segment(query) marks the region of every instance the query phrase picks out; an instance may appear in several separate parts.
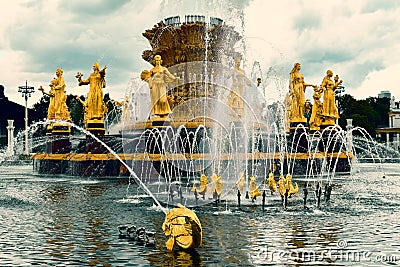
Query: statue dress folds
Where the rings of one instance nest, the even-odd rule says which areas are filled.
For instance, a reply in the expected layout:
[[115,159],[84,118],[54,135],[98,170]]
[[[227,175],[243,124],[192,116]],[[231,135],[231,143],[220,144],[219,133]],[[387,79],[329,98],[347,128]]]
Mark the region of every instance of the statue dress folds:
[[176,79],[166,68],[162,67],[162,70],[154,73],[150,79],[149,78],[150,94],[152,106],[151,114],[154,115],[165,116],[171,113],[171,110],[169,105],[167,96],[166,91],[166,83],[172,82]]
[[290,77],[289,90],[292,100],[290,107],[290,119],[293,123],[293,121],[306,121],[304,116],[305,110],[305,91],[306,87],[314,85],[305,83],[303,74],[300,73],[301,65],[300,63],[295,63],[293,68],[290,73]]
[[179,82],[179,77],[176,77],[169,72],[167,68],[161,65],[162,61],[160,54],[154,57],[155,66],[149,71],[145,70],[141,72],[141,79],[145,81],[149,84],[150,90],[151,105],[152,105],[151,111],[151,115],[157,115],[161,117],[164,117],[171,113],[171,111],[168,100],[166,87],[168,83]]
[[326,75],[322,82],[321,87],[324,91],[323,113],[322,115],[328,119],[334,120],[338,118],[339,118],[339,114],[335,101],[335,91],[338,85],[342,83],[342,80],[338,81],[339,77],[335,77],[335,82],[331,80],[332,75],[333,77],[333,72],[330,70],[328,70]]
[[79,80],[79,85],[85,85],[90,84],[90,88],[88,94],[87,101],[86,106],[87,104],[87,119],[104,119],[103,94],[103,89],[106,85],[105,80],[105,67],[100,71],[100,66],[97,62],[93,66],[94,72],[90,74],[87,80]]

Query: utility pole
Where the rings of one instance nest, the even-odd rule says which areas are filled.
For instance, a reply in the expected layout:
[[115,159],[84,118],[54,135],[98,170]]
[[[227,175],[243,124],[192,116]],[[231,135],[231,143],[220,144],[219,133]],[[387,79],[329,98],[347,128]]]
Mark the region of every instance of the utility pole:
[[28,99],[34,91],[34,87],[30,86],[29,87],[26,80],[26,84],[23,86],[19,86],[18,92],[22,93],[22,97],[25,98],[25,154],[27,155],[29,154],[28,141],[28,107],[27,109],[28,103]]

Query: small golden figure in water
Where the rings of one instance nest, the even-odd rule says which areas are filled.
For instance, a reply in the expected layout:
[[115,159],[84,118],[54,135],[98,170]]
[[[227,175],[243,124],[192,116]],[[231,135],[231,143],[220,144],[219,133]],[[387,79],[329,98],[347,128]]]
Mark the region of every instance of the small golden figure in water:
[[285,179],[283,175],[281,174],[279,177],[278,183],[279,191],[280,194],[283,198],[286,192],[285,183]]
[[285,181],[285,185],[286,191],[288,195],[289,198],[291,194],[292,195],[295,195],[298,191],[299,190],[298,185],[296,182],[295,185],[297,186],[293,187],[292,180],[292,175],[288,174],[287,173]]
[[168,250],[172,250],[175,244],[183,249],[187,249],[196,248],[200,246],[202,242],[202,227],[200,222],[196,214],[192,211],[180,204],[178,204],[178,208],[171,209],[166,215],[164,222],[162,226],[162,229],[166,236],[169,236],[166,246]]
[[257,196],[261,196],[261,194],[258,189],[258,186],[256,184],[256,180],[254,176],[250,176],[250,197],[253,201],[255,200]]
[[203,199],[205,198],[205,195],[207,191],[208,185],[208,180],[205,174],[202,174],[200,178],[200,187],[201,188],[197,189],[194,183],[193,185],[192,192],[196,192],[197,194],[202,195]]
[[271,195],[272,193],[272,192],[276,192],[276,185],[277,187],[276,181],[275,181],[273,172],[271,171],[269,174],[267,181],[269,189],[271,190]]
[[241,171],[239,179],[236,185],[238,190],[242,192],[244,188],[244,181],[245,179],[243,171],[242,173]]
[[145,81],[149,84],[152,109],[151,110],[151,115],[156,115],[161,117],[165,117],[172,112],[171,111],[168,100],[167,93],[167,84],[173,82],[178,83],[180,79],[176,77],[169,72],[167,68],[162,66],[162,60],[160,55],[157,55],[154,57],[155,65],[150,71],[144,70],[141,74],[141,79]]

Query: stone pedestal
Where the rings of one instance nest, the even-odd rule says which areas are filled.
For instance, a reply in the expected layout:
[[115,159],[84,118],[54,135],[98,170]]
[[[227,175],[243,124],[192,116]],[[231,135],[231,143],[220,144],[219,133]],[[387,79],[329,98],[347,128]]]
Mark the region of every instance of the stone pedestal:
[[71,145],[70,138],[71,130],[69,125],[65,123],[55,123],[47,126],[46,135],[47,140],[46,145],[46,153],[51,154],[63,154],[70,153],[71,151]]
[[93,138],[91,135],[87,134],[86,137],[86,152],[89,153],[89,152],[93,154],[101,154],[109,152],[107,150],[102,143],[97,140],[98,139],[103,142],[105,133],[104,120],[90,119],[92,120],[88,120],[86,126],[86,130],[93,134],[97,139]]
[[171,125],[170,121],[169,121],[168,117],[157,117],[152,119],[151,122],[152,127],[157,128],[165,128]]

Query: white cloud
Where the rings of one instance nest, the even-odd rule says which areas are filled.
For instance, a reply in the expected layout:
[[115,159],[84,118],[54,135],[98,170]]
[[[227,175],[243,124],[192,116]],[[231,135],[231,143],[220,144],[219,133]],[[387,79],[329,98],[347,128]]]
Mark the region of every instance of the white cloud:
[[398,88],[399,86],[397,79],[400,68],[400,63],[396,64],[391,66],[387,68],[377,71],[373,71],[369,73],[359,87],[358,87],[351,91],[356,95],[362,98],[366,98],[370,96],[372,91],[372,96],[377,96],[377,94],[384,90],[390,90],[398,101],[400,96]]

